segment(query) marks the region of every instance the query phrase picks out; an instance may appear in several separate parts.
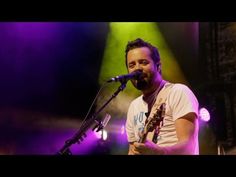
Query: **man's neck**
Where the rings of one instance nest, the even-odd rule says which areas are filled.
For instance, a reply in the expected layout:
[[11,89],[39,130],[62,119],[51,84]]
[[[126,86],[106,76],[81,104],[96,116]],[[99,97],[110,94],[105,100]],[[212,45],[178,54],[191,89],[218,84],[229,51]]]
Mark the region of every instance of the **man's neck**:
[[147,91],[146,89],[146,92],[143,92],[143,99],[148,105],[148,112],[150,112],[153,105],[154,105],[156,98],[163,86],[164,86],[165,82],[164,80],[160,80],[159,82],[154,82],[156,83],[152,85],[152,87]]
[[154,83],[151,88],[150,88],[146,90],[141,91],[143,92],[143,94],[144,98],[148,97],[154,93],[161,85],[163,81],[162,78],[161,80],[154,82]]

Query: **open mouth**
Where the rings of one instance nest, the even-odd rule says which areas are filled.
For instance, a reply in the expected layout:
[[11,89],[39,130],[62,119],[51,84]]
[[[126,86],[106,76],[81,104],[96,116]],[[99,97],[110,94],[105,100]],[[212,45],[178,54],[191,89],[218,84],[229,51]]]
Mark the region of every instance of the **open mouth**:
[[147,74],[146,73],[142,73],[139,79],[137,79],[141,81],[144,80],[146,77],[147,79]]

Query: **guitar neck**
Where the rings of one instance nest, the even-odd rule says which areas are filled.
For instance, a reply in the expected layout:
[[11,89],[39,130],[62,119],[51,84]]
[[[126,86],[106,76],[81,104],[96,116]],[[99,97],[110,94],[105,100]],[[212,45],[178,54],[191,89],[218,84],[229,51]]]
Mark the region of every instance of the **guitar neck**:
[[139,140],[138,142],[140,143],[144,143],[145,142],[147,137],[147,133],[143,134],[143,135]]
[[[143,131],[143,133],[138,142],[140,143],[144,143],[146,140],[146,138],[150,139],[150,135],[149,137],[148,133],[151,133],[152,138],[151,138],[153,142],[157,143],[157,139],[159,134],[160,128],[163,124],[163,122],[165,111],[165,103],[162,103],[159,109],[155,108],[154,110],[155,110],[153,115],[145,121],[145,125]],[[151,112],[153,112],[153,107],[152,110]]]

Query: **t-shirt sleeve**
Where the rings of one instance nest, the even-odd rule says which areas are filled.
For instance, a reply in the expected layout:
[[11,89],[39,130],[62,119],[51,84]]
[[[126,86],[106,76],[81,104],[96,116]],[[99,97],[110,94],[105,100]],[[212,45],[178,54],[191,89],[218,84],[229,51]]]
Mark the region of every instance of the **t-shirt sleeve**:
[[133,117],[134,119],[134,113],[133,104],[131,103],[128,110],[127,114],[126,127],[126,131],[128,142],[132,142],[136,141],[134,130],[134,126],[133,121],[134,123]]
[[176,84],[170,94],[169,100],[170,102],[170,106],[172,110],[173,115],[173,119],[174,121],[179,118],[187,114],[187,113],[194,112],[197,116],[198,118],[198,108],[199,104],[197,99],[192,91],[186,86],[182,84]]

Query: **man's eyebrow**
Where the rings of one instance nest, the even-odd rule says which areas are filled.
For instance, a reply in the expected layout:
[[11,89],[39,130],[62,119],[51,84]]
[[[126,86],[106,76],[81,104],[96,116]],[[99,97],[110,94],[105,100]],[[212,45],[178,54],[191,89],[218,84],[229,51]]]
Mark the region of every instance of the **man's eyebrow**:
[[130,63],[134,63],[136,61],[132,61],[128,62],[128,65]]
[[144,61],[142,60],[148,61],[148,59],[142,58],[144,59],[139,59],[139,61]]

